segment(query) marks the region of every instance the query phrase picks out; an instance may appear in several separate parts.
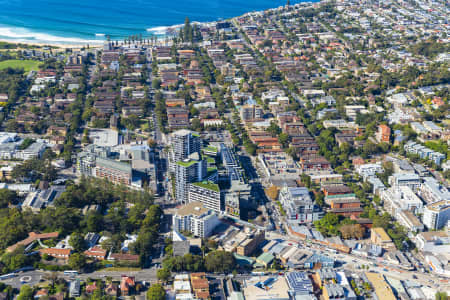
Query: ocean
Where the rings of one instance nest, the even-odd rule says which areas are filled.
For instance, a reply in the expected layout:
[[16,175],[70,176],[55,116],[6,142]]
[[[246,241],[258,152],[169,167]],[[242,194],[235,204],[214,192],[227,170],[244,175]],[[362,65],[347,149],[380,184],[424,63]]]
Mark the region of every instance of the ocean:
[[285,5],[286,0],[168,0],[63,0],[0,0],[0,40],[5,40],[17,42],[58,43],[63,44],[100,43],[109,36],[113,39],[122,39],[128,36],[142,34],[143,38],[152,35],[164,35],[167,26],[183,24],[186,17],[189,17],[191,21],[206,22],[215,21],[241,15],[247,12],[267,9]]

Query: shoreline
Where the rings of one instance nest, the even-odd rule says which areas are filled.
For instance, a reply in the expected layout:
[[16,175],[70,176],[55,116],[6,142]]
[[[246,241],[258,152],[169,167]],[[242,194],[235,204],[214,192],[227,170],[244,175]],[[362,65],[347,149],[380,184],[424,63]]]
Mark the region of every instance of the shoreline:
[[[99,44],[92,44],[88,43],[84,44],[75,44],[53,43],[49,43],[31,42],[27,41],[15,42],[5,39],[0,39],[0,42],[3,42],[16,45],[22,45],[33,46],[42,48],[47,47],[53,47],[61,50],[66,49],[73,49],[78,50],[84,48],[86,49],[89,44],[89,49],[99,49],[103,48],[103,45],[106,40]],[[157,40],[155,45],[165,45],[165,40],[164,42],[165,37],[161,37]],[[19,47],[15,49],[0,49],[0,51],[5,50],[12,50],[10,51],[19,50],[24,50],[24,48]],[[168,43],[170,46],[172,41],[169,40]],[[111,42],[115,42],[117,40],[111,40]],[[118,43],[121,45],[124,43]],[[118,40],[119,42],[122,40]]]
[[[99,40],[95,42],[97,43],[92,43],[92,41],[86,40],[85,43],[78,42],[76,43],[52,42],[47,42],[25,41],[21,40],[21,41],[5,39],[6,38],[0,38],[0,42],[3,42],[11,44],[20,45],[20,44],[29,46],[44,47],[55,47],[61,49],[77,49],[86,48],[89,44],[89,49],[93,49],[102,48],[104,44],[108,40]],[[166,38],[170,38],[169,39],[169,43],[173,42],[170,39],[173,35],[171,34],[166,34],[162,35],[156,36],[157,38],[156,43],[161,45],[165,43]],[[124,39],[112,39],[109,41],[114,42],[118,41],[120,45],[123,44]],[[204,23],[196,22],[194,23],[201,24],[210,24],[211,22]],[[145,37],[145,39],[149,39],[151,37]],[[173,26],[167,26],[168,28]],[[179,25],[173,25],[176,26],[181,26]]]
[[[88,44],[90,48],[101,48],[103,44],[103,42],[100,44],[89,44],[90,43],[83,44],[79,44],[57,43],[59,42],[51,43],[38,42],[24,41],[17,41],[15,42],[11,40],[5,39],[1,39],[0,37],[0,42],[4,42],[6,43],[20,45],[20,44],[29,46],[44,47],[55,47],[61,49],[77,49],[86,48]],[[14,49],[9,49],[12,50],[16,50]]]
[[[9,39],[3,37],[0,38],[0,42],[4,42],[12,44],[21,44],[29,46],[44,47],[55,47],[59,49],[77,49],[86,48],[89,44],[89,49],[103,48],[103,44],[108,40],[82,40],[75,42],[66,42],[52,41],[48,42],[32,41]],[[157,36],[157,44],[163,44],[168,37],[169,39],[174,35],[169,33],[170,29],[175,30],[184,26],[184,24],[173,24],[175,25],[161,26],[157,26],[145,29],[144,30],[151,35],[143,38],[148,39],[152,36]],[[221,20],[209,21],[202,22],[196,21],[191,21],[191,24],[196,24],[202,26],[212,26],[221,21],[229,21],[242,16],[253,13],[260,13],[272,10],[275,10],[283,6],[278,6],[262,10],[250,11],[244,13],[240,15]],[[311,5],[322,2],[319,0],[308,0],[304,1],[300,0],[300,2],[291,5],[291,7],[308,4]],[[111,39],[111,41],[123,41],[124,38],[120,39]],[[59,37],[63,40],[72,37]],[[164,34],[162,34],[162,29],[165,29]],[[37,35],[43,33],[33,33]],[[153,31],[157,34],[152,34]]]

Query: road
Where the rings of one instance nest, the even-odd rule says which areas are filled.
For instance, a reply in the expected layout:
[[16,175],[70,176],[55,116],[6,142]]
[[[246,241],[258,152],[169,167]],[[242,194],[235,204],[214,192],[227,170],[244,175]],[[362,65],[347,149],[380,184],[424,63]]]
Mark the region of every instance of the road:
[[[135,276],[136,280],[140,281],[144,281],[148,282],[153,283],[157,282],[156,272],[157,268],[153,267],[153,268],[138,270],[140,271],[112,271],[102,270],[91,273],[86,273],[73,277],[65,275],[63,272],[55,272],[59,278],[62,278],[68,281],[72,280],[74,278],[85,280],[89,278],[94,279],[104,279],[107,277],[111,277],[115,280],[120,280],[122,275]],[[0,282],[4,283],[18,289],[24,284],[32,286],[37,284],[42,281],[45,281],[48,276],[54,272],[39,270],[33,270],[20,273],[15,277],[3,280],[0,280]],[[26,282],[21,280],[26,279]]]
[[[15,277],[4,280],[0,280],[3,283],[12,286],[13,288],[20,289],[21,286],[25,284],[28,285],[33,286],[37,284],[42,280],[45,280],[46,276],[46,274],[50,274],[51,273],[47,273],[37,270],[33,270],[35,271],[30,271],[18,273]],[[22,279],[26,279],[26,281],[22,281]]]
[[[157,282],[156,272],[158,268],[152,267],[153,268],[144,269],[137,271],[112,271],[102,270],[91,273],[83,274],[77,276],[77,278],[84,279],[90,278],[95,279],[103,279],[107,277],[111,277],[115,280],[120,280],[121,276],[124,275],[131,276],[135,276],[137,281],[144,281],[153,283]],[[69,279],[71,278],[60,273],[64,279]]]
[[152,116],[152,118],[154,126],[155,138],[155,140],[159,145],[162,141],[162,134],[160,130],[158,121],[155,113],[153,111]]
[[[0,280],[0,282],[4,283],[18,289],[25,284],[32,286],[47,280],[52,273],[56,273],[58,277],[69,281],[75,278],[82,280],[91,279],[103,279],[110,277],[114,280],[120,280],[122,275],[135,276],[136,280],[141,282],[143,281],[151,283],[155,283],[158,281],[156,276],[157,268],[153,267],[136,271],[112,271],[102,270],[91,273],[86,273],[75,276],[68,276],[61,272],[53,272],[41,270],[35,270],[18,273],[16,277],[3,280]],[[207,276],[211,279],[212,285],[217,284],[217,287],[223,287],[223,279],[227,279],[229,275],[208,273]],[[223,300],[226,298],[222,288],[218,288],[214,293]],[[242,280],[250,278],[251,274],[239,274],[234,277],[235,279]],[[27,281],[21,281],[25,279]]]

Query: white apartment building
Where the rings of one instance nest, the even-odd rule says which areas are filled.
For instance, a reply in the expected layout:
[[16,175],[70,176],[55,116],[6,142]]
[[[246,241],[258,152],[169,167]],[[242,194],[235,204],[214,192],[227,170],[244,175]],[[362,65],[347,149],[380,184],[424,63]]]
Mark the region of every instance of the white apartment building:
[[400,107],[408,103],[408,99],[406,97],[403,93],[398,93],[400,94],[395,94],[390,96],[386,98],[387,102],[390,103],[396,107]]
[[189,189],[189,202],[199,202],[203,204],[206,208],[214,211],[218,213],[222,211],[221,199],[221,195],[220,190],[218,185],[210,181],[204,181],[200,182],[195,182],[190,184]]
[[369,164],[365,164],[357,166],[356,169],[358,174],[363,177],[364,180],[367,180],[368,177],[374,176],[378,173],[383,173],[384,171],[383,167],[382,167],[381,163],[373,163]]
[[15,156],[15,158],[19,159],[28,160],[34,158],[40,158],[44,152],[47,146],[45,142],[43,142],[37,141],[25,149],[16,151]]
[[324,213],[322,211],[315,203],[310,196],[307,188],[303,187],[292,187],[284,186],[280,192],[280,200],[283,207],[286,212],[288,222],[296,224],[305,223],[310,223],[321,219]]
[[345,113],[350,120],[355,120],[358,114],[365,114],[369,112],[364,105],[346,105],[345,107],[344,105]]
[[190,183],[203,180],[207,172],[207,165],[206,160],[200,159],[199,155],[194,154],[190,157],[197,156],[196,158],[182,160],[175,163],[175,194],[177,201],[184,203],[189,203],[189,185]]
[[423,217],[423,222],[425,226],[429,229],[439,229],[447,225],[450,218],[450,200],[444,200],[442,201],[436,202],[425,206]]
[[389,182],[391,186],[396,187],[402,186],[406,186],[410,187],[413,191],[415,191],[419,188],[420,184],[421,184],[419,175],[411,173],[394,173],[393,175],[389,177]]
[[172,148],[171,151],[171,168],[173,168],[173,164],[179,161],[181,161],[189,157],[193,153],[200,152],[202,142],[200,138],[198,133],[186,129],[182,129],[172,133],[170,137],[170,143]]
[[434,122],[430,121],[424,121],[423,124],[424,127],[429,131],[433,133],[437,134],[442,132],[442,128],[436,125]]
[[381,192],[380,196],[386,210],[388,212],[392,215],[397,218],[397,214],[404,210],[410,211],[415,214],[422,213],[423,209],[423,203],[421,199],[417,196],[409,186],[399,186],[395,187],[392,187]]
[[435,178],[431,177],[425,177],[423,182],[420,186],[419,191],[420,196],[428,203],[432,203],[446,200],[450,202],[450,193],[448,189],[444,186],[441,185]]
[[7,138],[9,137],[0,136],[1,141],[0,144],[0,159],[13,159],[28,160],[34,158],[40,158],[46,149],[47,145],[44,141],[40,140],[37,141],[28,146],[26,149],[20,149],[19,147],[22,141],[16,142],[12,141]]
[[203,204],[199,202],[190,202],[184,206],[179,209],[173,216],[173,229],[179,231],[189,231],[195,236],[203,238],[208,237],[212,233],[214,229],[220,222],[216,214],[211,210],[205,208]]

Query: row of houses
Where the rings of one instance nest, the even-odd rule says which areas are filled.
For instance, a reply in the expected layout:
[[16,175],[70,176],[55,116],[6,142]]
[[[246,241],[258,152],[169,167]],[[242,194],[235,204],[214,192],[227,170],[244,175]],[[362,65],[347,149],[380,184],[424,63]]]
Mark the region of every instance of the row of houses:
[[414,154],[418,155],[420,158],[430,160],[434,162],[435,164],[439,166],[446,159],[446,155],[442,153],[438,152],[437,152],[426,147],[413,141],[409,141],[404,145],[404,149],[407,153]]
[[[120,283],[112,282],[109,283],[104,286],[102,291],[105,295],[113,297],[124,296],[130,296],[136,293],[136,283],[135,277],[131,276],[121,275]],[[81,281],[78,279],[74,279],[69,282],[69,297],[74,298],[79,297],[83,295],[81,285]],[[102,289],[95,281],[91,283],[86,283],[84,287],[84,294],[88,296],[93,294],[97,290]],[[48,290],[41,290],[36,293],[35,299],[43,296],[48,296]]]

